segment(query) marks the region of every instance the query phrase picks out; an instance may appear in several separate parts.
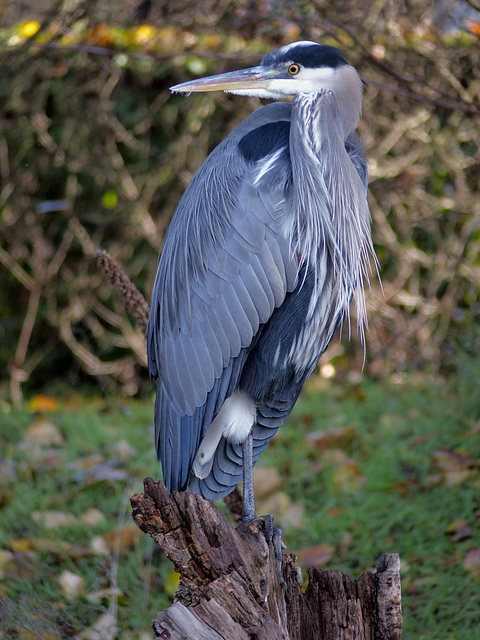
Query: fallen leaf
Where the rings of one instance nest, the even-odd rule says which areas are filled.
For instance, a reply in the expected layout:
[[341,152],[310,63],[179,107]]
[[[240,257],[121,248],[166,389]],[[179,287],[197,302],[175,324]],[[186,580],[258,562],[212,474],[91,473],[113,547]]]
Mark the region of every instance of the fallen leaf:
[[109,603],[113,600],[118,602],[123,599],[125,599],[123,593],[120,589],[108,588],[107,588],[92,592],[89,592],[86,596],[87,600],[91,602],[96,604]]
[[111,458],[118,458],[124,462],[128,461],[138,454],[138,451],[133,447],[125,440],[120,440],[115,444],[111,450]]
[[8,550],[0,549],[0,580],[3,580],[5,575],[5,571],[9,564],[11,564],[14,558],[14,554]]
[[335,545],[320,544],[302,549],[296,553],[302,565],[308,567],[319,567],[324,565],[331,560],[335,552]]
[[443,473],[447,473],[463,471],[470,469],[475,461],[470,454],[464,452],[456,451],[446,448],[442,448],[432,452],[431,457],[432,461],[437,468]]
[[95,555],[110,555],[110,549],[105,539],[101,536],[94,536],[90,542],[90,548]]
[[406,480],[398,482],[393,485],[393,489],[401,495],[405,497],[411,493],[411,489],[416,487],[416,482],[411,478]]
[[15,553],[11,562],[6,565],[4,569],[6,581],[18,581],[33,582],[41,571],[36,561],[32,552],[28,551],[23,553]]
[[115,468],[119,461],[109,460],[92,466],[88,466],[83,470],[79,471],[74,475],[74,479],[78,481],[83,481],[84,485],[89,485],[106,480],[113,480],[117,481],[126,479],[127,474],[125,470]]
[[36,395],[29,401],[28,405],[31,412],[50,412],[58,410],[59,406],[58,401],[53,398],[49,396],[43,395]]
[[407,445],[409,449],[412,449],[427,441],[431,438],[433,434],[424,434],[416,437],[410,441]]
[[40,417],[30,425],[25,434],[24,442],[19,448],[26,448],[34,446],[40,446],[42,447],[54,445],[59,446],[64,443],[64,439],[58,428],[50,421],[44,417]]
[[114,617],[111,613],[107,613],[100,616],[94,624],[90,628],[86,629],[76,636],[75,635],[75,640],[114,640],[117,630]]
[[284,486],[284,482],[277,468],[275,467],[261,467],[255,467],[253,472],[254,478],[254,483],[255,497],[260,499],[280,489]]
[[445,532],[452,535],[452,541],[458,541],[467,539],[471,537],[472,533],[471,529],[467,520],[463,519],[458,519],[453,521],[446,527]]
[[68,557],[72,549],[72,545],[66,541],[60,540],[51,540],[53,539],[42,537],[44,538],[36,538],[34,541],[34,546],[36,550],[45,550],[50,552],[55,556],[62,558]]
[[307,444],[320,450],[324,450],[334,448],[344,448],[350,446],[356,437],[356,430],[351,427],[346,427],[344,428],[338,428],[325,431],[318,431],[307,434],[305,438]]
[[94,526],[101,522],[105,521],[106,518],[104,514],[97,508],[92,507],[85,512],[80,518],[81,522],[89,526]]
[[83,471],[91,468],[103,463],[104,459],[103,455],[97,454],[91,454],[93,455],[86,456],[70,463],[70,468],[77,471]]
[[347,555],[349,549],[353,542],[353,538],[352,534],[348,531],[345,531],[342,537],[339,550],[340,551],[340,555]]
[[258,508],[257,511],[263,514],[275,514],[275,517],[280,517],[288,512],[292,504],[292,500],[290,498],[285,492],[278,491],[264,499],[257,501]]
[[304,527],[304,506],[300,503],[294,503],[291,499],[285,492],[278,491],[260,500],[257,501],[257,512],[264,514],[273,514],[275,519],[274,523],[286,532],[300,529]]
[[58,579],[62,593],[67,599],[75,599],[85,592],[85,582],[84,578],[68,570],[64,570]]
[[54,529],[61,527],[73,526],[78,525],[78,520],[73,514],[56,511],[33,511],[31,514],[32,519],[39,524],[41,524],[48,529]]
[[178,589],[180,578],[180,574],[172,570],[168,575],[164,583],[164,589],[167,594],[172,598],[174,597]]
[[11,539],[7,542],[9,546],[14,553],[24,553],[30,551],[34,548],[34,542],[35,542],[33,538],[19,538],[17,539]]
[[102,537],[110,551],[114,551],[118,549],[120,553],[127,551],[135,545],[141,533],[138,527],[132,522],[121,529],[104,534]]
[[463,561],[463,568],[474,576],[476,577],[480,577],[480,547],[475,549],[471,549],[466,555]]

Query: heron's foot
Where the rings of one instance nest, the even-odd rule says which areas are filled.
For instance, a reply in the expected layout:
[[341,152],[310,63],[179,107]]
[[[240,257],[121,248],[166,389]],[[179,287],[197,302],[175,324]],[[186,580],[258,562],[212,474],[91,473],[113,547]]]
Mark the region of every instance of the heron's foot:
[[282,529],[274,524],[274,518],[272,514],[264,516],[266,527],[266,541],[269,546],[273,541],[276,562],[281,586],[285,589],[286,587],[286,583],[283,577],[282,572],[283,555],[282,550],[283,546],[282,537]]

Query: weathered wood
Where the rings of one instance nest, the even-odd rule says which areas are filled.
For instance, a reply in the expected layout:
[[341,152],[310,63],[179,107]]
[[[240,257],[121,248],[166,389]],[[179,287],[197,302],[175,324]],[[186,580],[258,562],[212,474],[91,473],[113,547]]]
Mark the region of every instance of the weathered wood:
[[344,640],[400,640],[402,623],[399,562],[397,554],[386,554],[380,559],[376,573],[366,572],[356,581],[341,571],[309,569],[309,587],[304,591],[301,571],[295,556],[286,552],[283,556],[283,575],[286,587],[281,587],[273,548],[267,545],[265,537],[265,521],[260,518],[234,529],[227,519],[212,502],[189,492],[169,494],[164,485],[147,478],[144,483],[144,493],[132,496],[133,517],[140,529],[151,536],[174,565],[181,578],[175,604],[159,614],[153,625],[157,638],[172,640]]

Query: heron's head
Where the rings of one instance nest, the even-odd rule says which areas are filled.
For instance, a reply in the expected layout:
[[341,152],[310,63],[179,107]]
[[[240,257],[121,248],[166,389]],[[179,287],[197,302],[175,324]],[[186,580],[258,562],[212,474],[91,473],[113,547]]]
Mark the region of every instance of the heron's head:
[[347,90],[361,95],[362,86],[360,78],[354,68],[348,65],[341,51],[337,48],[308,41],[301,41],[284,46],[265,55],[257,67],[206,77],[170,87],[172,92],[199,92],[221,90],[235,94],[277,99],[282,97],[313,93],[326,90],[334,92]]

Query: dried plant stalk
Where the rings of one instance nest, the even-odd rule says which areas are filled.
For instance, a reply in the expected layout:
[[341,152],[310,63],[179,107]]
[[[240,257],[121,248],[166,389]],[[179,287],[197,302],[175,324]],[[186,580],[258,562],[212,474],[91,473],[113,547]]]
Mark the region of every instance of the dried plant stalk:
[[125,303],[126,308],[133,316],[144,334],[146,336],[150,308],[144,297],[138,290],[116,260],[105,250],[97,250],[94,254],[98,265],[107,278],[120,294]]

